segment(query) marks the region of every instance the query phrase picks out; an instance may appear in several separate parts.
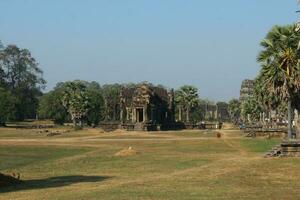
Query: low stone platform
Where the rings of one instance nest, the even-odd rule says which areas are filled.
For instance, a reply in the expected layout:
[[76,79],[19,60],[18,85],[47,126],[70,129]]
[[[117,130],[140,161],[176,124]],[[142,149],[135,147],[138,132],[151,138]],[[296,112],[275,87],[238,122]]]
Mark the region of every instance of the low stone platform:
[[281,144],[277,145],[270,150],[270,151],[265,154],[265,157],[300,157],[300,140],[293,140],[289,141],[283,141]]
[[281,146],[281,156],[286,157],[300,157],[300,140],[293,140],[291,141],[286,141],[282,142],[280,146]]

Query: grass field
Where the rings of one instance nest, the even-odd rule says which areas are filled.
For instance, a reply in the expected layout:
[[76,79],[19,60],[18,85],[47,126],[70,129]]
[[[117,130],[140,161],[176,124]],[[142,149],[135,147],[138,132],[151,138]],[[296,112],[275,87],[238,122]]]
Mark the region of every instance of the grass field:
[[[97,129],[90,129],[66,133],[48,138],[45,133],[39,133],[35,130],[1,128],[0,133],[0,172],[8,174],[19,173],[24,183],[13,187],[0,188],[0,199],[11,200],[28,199],[28,200],[55,199],[156,199],[254,199],[300,199],[300,158],[280,158],[270,159],[263,158],[263,154],[274,145],[280,142],[280,139],[267,139],[263,138],[249,139],[243,137],[239,131],[222,130],[222,138],[217,138],[214,131],[190,131],[146,133],[128,132],[115,132],[105,133]],[[132,147],[138,154],[126,156],[114,156],[118,151]]]

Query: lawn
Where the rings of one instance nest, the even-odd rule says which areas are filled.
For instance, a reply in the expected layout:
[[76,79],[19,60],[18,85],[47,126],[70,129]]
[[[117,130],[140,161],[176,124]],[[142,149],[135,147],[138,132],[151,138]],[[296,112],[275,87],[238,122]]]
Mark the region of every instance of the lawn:
[[[300,159],[296,158],[266,159],[262,155],[273,146],[280,142],[280,139],[268,139],[262,138],[250,139],[242,137],[239,131],[221,131],[223,134],[222,138],[217,138],[215,132],[209,131],[152,132],[148,133],[128,132],[115,132],[105,133],[97,129],[91,129],[79,131],[72,131],[61,135],[50,137],[39,133],[35,130],[12,129],[2,128],[0,132],[0,172],[8,174],[19,172],[24,183],[13,187],[0,188],[0,199],[26,199],[30,200],[51,199],[147,199],[257,199],[300,199],[300,175],[299,171]],[[115,155],[118,151],[131,147],[138,153],[121,157]]]

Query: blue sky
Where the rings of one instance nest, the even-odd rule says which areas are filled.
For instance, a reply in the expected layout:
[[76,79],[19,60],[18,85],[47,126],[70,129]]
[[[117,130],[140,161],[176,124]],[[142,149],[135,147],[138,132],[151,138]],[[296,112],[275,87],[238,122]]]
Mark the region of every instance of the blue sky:
[[198,86],[201,97],[213,100],[228,100],[234,97],[238,97],[241,81],[246,78],[254,78],[259,70],[259,66],[256,62],[256,57],[260,49],[259,42],[273,25],[295,23],[299,16],[294,12],[299,8],[296,0],[220,0],[216,1],[208,0],[47,0],[0,0],[0,40],[5,44],[16,44],[20,47],[29,49],[37,60],[44,72],[44,77],[47,81],[47,90],[51,89],[57,82],[76,79],[93,80],[101,84],[119,82],[121,83],[147,81],[157,84],[162,84],[168,87],[177,88],[182,85],[189,84]]

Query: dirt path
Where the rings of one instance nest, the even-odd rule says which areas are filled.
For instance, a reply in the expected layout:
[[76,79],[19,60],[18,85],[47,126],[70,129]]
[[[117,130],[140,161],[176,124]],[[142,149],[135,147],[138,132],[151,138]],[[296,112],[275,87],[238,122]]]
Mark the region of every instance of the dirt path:
[[[87,142],[114,142],[141,141],[188,141],[209,140],[214,140],[217,138],[211,137],[184,137],[164,138],[87,138],[81,137],[83,138],[67,138],[47,139],[0,139],[0,144],[19,143],[27,143],[31,144],[36,143],[50,143],[48,144],[54,143],[58,144],[58,143]],[[236,138],[231,138],[231,140],[234,139],[238,139]]]
[[[242,156],[245,156],[249,154],[239,143],[232,139],[235,138],[240,138],[240,136],[238,136],[232,137],[231,134],[232,136],[232,131],[226,130],[221,130],[219,131],[222,135],[222,137],[221,137],[225,144],[234,149],[238,151],[239,151]],[[235,131],[238,133],[239,133],[239,131]]]

